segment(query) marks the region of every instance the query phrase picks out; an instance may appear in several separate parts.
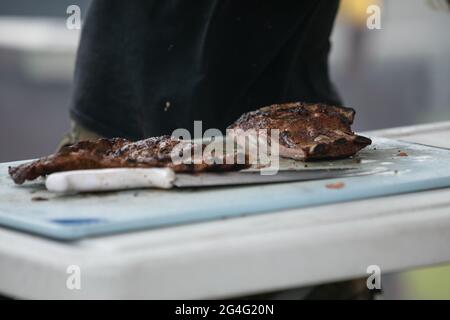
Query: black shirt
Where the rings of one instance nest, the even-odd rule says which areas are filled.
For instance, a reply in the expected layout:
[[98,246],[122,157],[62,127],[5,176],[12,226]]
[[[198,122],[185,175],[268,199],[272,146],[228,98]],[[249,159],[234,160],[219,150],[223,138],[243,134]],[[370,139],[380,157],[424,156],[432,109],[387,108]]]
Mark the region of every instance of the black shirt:
[[320,102],[341,104],[329,80],[328,67],[329,39],[338,6],[338,0],[294,0],[290,1],[234,0],[135,0],[131,1],[115,0],[94,0],[85,20],[77,58],[73,93],[71,101],[71,116],[83,126],[107,137],[120,136],[135,139],[171,133],[174,129],[181,128],[192,130],[194,120],[203,120],[203,129],[216,128],[223,130],[243,113],[269,104],[294,101]]

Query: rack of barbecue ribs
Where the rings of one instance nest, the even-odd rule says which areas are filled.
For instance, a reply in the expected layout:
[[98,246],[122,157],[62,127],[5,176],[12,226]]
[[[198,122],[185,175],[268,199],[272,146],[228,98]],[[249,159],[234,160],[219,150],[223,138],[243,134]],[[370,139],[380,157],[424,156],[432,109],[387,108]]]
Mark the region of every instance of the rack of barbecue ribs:
[[310,104],[297,102],[297,103],[276,104],[243,114],[229,129],[235,129],[262,131],[270,135],[270,130],[279,129],[279,156],[305,161],[323,159],[336,159],[352,156],[372,142],[369,138],[355,134],[351,129],[356,111],[350,108],[331,106],[323,104]]
[[[213,159],[202,156],[199,161],[194,161],[194,153],[199,147],[202,152],[207,145],[173,138],[169,136],[160,136],[134,142],[122,138],[100,139],[93,141],[81,141],[70,146],[64,147],[57,153],[32,162],[9,168],[9,173],[16,184],[21,184],[27,180],[32,180],[56,172],[76,170],[114,168],[139,168],[166,167],[170,168],[175,172],[188,172],[195,173],[207,171],[232,171],[239,170],[249,167],[245,159],[243,164],[239,164],[237,160],[229,161],[230,155],[224,155],[222,159],[216,159],[214,154],[210,155]],[[177,161],[173,161],[173,151],[181,154]],[[237,153],[230,156],[237,157]]]
[[[226,161],[224,158],[237,157],[237,151],[230,155],[213,155],[217,158],[222,158],[222,161],[206,161],[203,157],[200,162],[178,163],[172,161],[173,151],[183,145],[182,150],[195,150],[199,148],[204,149],[206,145],[173,138],[169,136],[160,136],[134,142],[122,138],[102,139],[95,141],[84,141],[62,148],[59,152],[32,162],[9,168],[9,174],[17,184],[56,172],[73,170],[129,167],[133,168],[168,167],[178,172],[230,171],[239,170],[249,167],[248,161],[241,165],[238,161]],[[288,103],[269,106],[242,115],[229,129],[258,130],[269,132],[274,129],[279,129],[279,156],[305,161],[320,159],[335,159],[351,156],[371,143],[371,139],[355,134],[351,129],[355,113],[353,109],[341,107],[330,106],[322,104]]]

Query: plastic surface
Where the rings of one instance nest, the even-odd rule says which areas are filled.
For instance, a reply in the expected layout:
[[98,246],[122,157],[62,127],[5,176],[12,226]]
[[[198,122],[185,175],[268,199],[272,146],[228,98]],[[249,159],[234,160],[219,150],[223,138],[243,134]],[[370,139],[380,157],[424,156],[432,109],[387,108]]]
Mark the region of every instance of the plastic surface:
[[[16,187],[7,175],[7,167],[12,163],[0,165],[0,224],[58,239],[76,239],[84,237],[138,229],[163,227],[169,225],[263,213],[291,208],[312,206],[430,189],[450,186],[450,151],[436,148],[379,138],[374,140],[374,144],[365,149],[354,159],[308,164],[309,168],[328,166],[356,166],[369,170],[383,168],[389,170],[379,174],[330,180],[272,184],[271,185],[204,189],[138,190],[66,196],[52,194],[46,191],[42,181]],[[297,163],[298,168],[304,166]]]

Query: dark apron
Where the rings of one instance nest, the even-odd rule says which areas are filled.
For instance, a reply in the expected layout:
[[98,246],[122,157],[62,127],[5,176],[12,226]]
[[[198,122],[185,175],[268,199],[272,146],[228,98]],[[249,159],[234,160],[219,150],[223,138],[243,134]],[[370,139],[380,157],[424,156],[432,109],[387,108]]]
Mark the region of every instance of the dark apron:
[[341,104],[329,80],[328,67],[329,39],[338,6],[338,0],[291,1],[223,0],[138,0],[129,1],[111,0],[94,0],[85,20],[76,65],[74,89],[71,101],[71,117],[85,127],[105,137],[119,136],[135,139],[171,133],[174,129],[181,128],[192,130],[194,120],[203,120],[203,129],[216,128],[223,130],[243,113],[269,104],[293,101],[322,102],[333,104]]

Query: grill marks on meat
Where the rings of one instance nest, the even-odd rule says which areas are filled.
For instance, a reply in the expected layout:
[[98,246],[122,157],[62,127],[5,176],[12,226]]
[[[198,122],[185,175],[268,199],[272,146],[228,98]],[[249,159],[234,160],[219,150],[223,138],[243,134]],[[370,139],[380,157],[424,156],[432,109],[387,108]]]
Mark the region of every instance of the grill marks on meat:
[[[176,172],[228,171],[244,169],[248,167],[249,160],[246,154],[245,164],[237,164],[238,154],[226,155],[213,155],[208,158],[203,157],[199,163],[193,162],[186,163],[173,162],[171,155],[174,150],[181,151],[184,159],[186,152],[193,154],[199,148],[203,151],[206,145],[181,140],[173,139],[169,136],[161,136],[134,142],[121,138],[105,139],[100,139],[96,141],[82,141],[71,146],[65,147],[59,152],[32,162],[9,168],[9,173],[15,183],[20,184],[27,180],[33,180],[40,176],[44,176],[56,172],[73,170],[130,167],[142,168],[149,167],[170,167]],[[279,144],[280,156],[287,157],[299,160],[329,159],[346,157],[354,154],[371,143],[371,139],[355,134],[351,129],[355,113],[354,109],[317,104],[288,103],[274,105],[244,114],[233,124],[229,128],[246,130],[267,130],[268,135],[272,129],[280,129]]]
[[[204,151],[205,145],[174,139],[169,136],[160,136],[134,142],[121,138],[101,139],[94,141],[82,141],[73,145],[65,147],[57,153],[32,162],[9,168],[9,173],[15,183],[21,184],[27,180],[32,180],[56,172],[86,169],[118,168],[125,167],[137,168],[156,167],[168,167],[177,172],[231,171],[245,168],[249,165],[239,164],[227,164],[226,158],[231,156],[227,155],[214,155],[208,159],[204,158],[198,163],[180,163],[172,161],[171,153],[176,147],[184,156],[188,155],[192,157],[195,149],[200,148]],[[211,161],[223,158],[219,161]]]
[[269,135],[271,129],[279,129],[279,148],[280,156],[301,160],[329,159],[347,157],[353,155],[371,143],[371,139],[355,134],[351,129],[355,114],[354,110],[350,108],[330,106],[323,104],[309,104],[297,102],[298,103],[275,104],[243,115],[228,129],[257,130],[266,130]]

